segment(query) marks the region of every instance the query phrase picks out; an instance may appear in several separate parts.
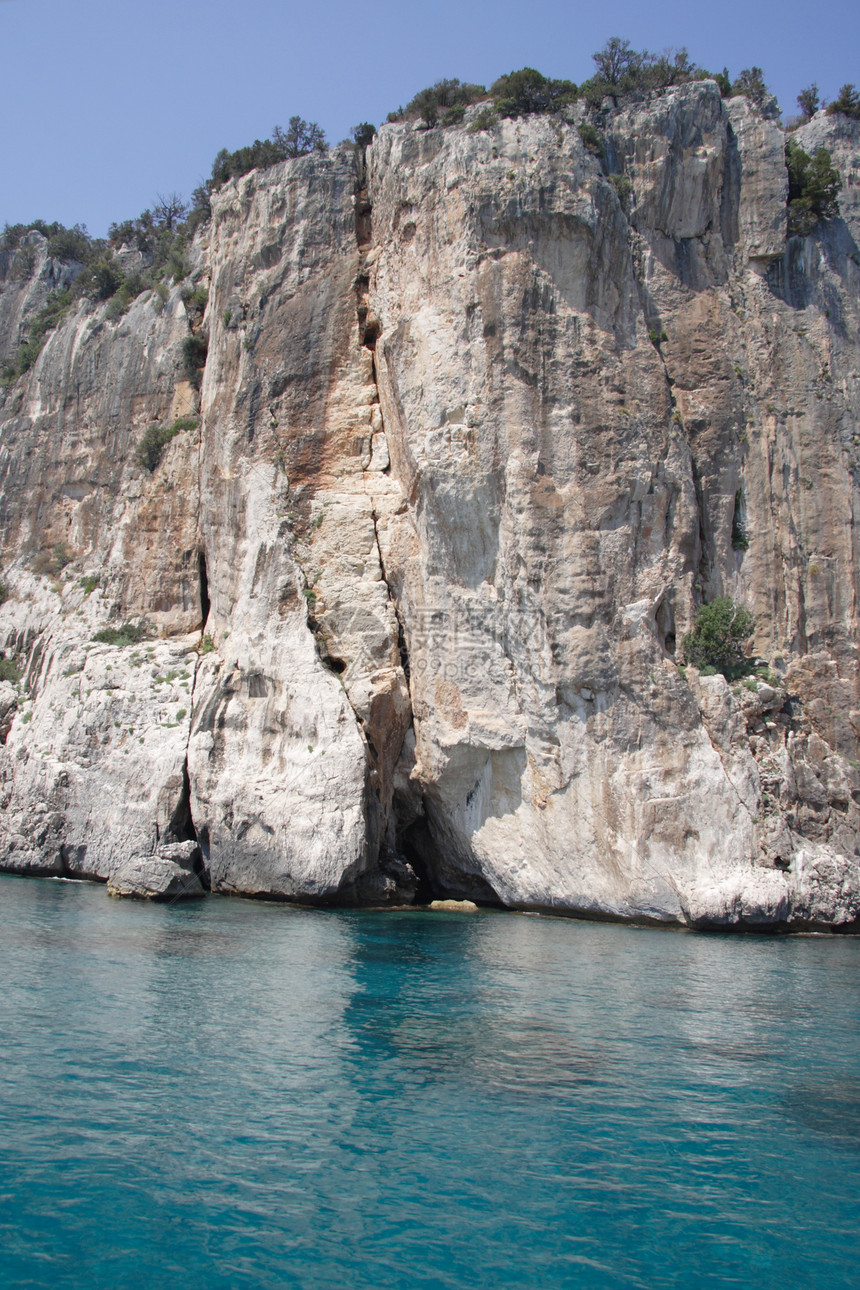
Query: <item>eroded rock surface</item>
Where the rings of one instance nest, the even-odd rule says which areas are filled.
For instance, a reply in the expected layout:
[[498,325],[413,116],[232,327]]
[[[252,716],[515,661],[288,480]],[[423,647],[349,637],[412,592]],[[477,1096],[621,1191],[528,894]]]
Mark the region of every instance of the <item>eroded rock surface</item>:
[[113,897],[164,901],[198,898],[204,896],[204,888],[197,871],[202,859],[200,849],[196,842],[190,841],[160,845],[153,855],[134,856],[122,861],[107,880],[107,893]]
[[[0,642],[21,680],[0,686],[1,864],[19,872],[75,873],[116,880],[128,863],[165,872],[159,846],[198,843],[211,889],[313,901],[460,899],[711,926],[849,926],[860,916],[857,473],[860,468],[858,124],[820,114],[796,136],[808,150],[827,145],[844,176],[843,217],[786,242],[784,138],[778,124],[705,81],[604,114],[605,162],[584,148],[577,118],[505,120],[486,130],[384,126],[364,159],[345,147],[250,174],[223,187],[194,247],[193,284],[208,286],[206,365],[199,393],[183,367],[183,342],[196,327],[177,286],[164,304],[142,296],[120,320],[83,307],[50,337],[34,368],[9,389],[0,407],[0,517],[9,600],[0,608]],[[771,672],[731,684],[678,664],[698,604],[727,593],[758,616],[753,648]],[[57,272],[36,243],[31,276],[6,273],[0,305],[7,348]],[[193,419],[150,475],[135,458],[142,432],[179,416]],[[95,641],[100,628],[143,624],[137,643]]]

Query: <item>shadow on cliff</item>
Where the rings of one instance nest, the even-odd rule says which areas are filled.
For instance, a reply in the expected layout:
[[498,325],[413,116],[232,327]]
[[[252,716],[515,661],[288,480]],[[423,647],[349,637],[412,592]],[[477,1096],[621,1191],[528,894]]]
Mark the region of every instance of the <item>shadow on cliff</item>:
[[768,288],[775,297],[791,308],[800,311],[806,309],[821,295],[820,304],[833,328],[843,334],[847,329],[839,293],[830,288],[820,268],[821,257],[827,269],[837,276],[845,293],[851,290],[850,276],[860,263],[860,249],[844,219],[837,218],[823,222],[815,232],[807,237],[796,236],[788,238],[784,254],[770,264],[765,276]]

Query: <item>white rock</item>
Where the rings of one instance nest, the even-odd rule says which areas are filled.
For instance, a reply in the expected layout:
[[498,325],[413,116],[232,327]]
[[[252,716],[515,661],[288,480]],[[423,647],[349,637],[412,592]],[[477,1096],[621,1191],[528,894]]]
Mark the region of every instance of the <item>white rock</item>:
[[132,857],[115,871],[108,880],[107,891],[110,896],[167,901],[199,897],[205,894],[197,875],[180,865],[157,856]]
[[479,907],[474,902],[467,900],[441,899],[431,901],[429,908],[434,911],[453,912],[477,912]]
[[[153,873],[208,871],[213,889],[312,900],[396,899],[408,886],[391,868],[403,849],[453,898],[710,925],[845,924],[857,916],[860,778],[854,530],[860,312],[843,222],[785,246],[784,136],[773,121],[703,81],[606,110],[607,155],[631,183],[626,203],[584,148],[576,125],[538,117],[501,121],[490,131],[383,126],[360,178],[349,147],[250,173],[214,194],[212,222],[189,250],[195,283],[209,282],[207,362],[199,394],[183,370],[190,320],[177,285],[160,312],[142,295],[120,320],[82,302],[1,401],[3,579],[13,593],[0,608],[0,650],[21,662],[22,687],[0,686],[0,863],[10,869],[123,879],[129,856]],[[781,686],[750,689],[677,667],[698,604],[726,592],[757,614],[754,654],[779,663]],[[7,273],[0,284],[0,359],[69,271],[48,261],[45,240],[31,234],[35,277]],[[845,174],[858,167],[858,124],[820,115],[796,134],[803,147],[828,146]],[[142,434],[181,415],[200,422],[174,436],[151,475],[136,460]],[[94,641],[97,632],[144,621],[152,635],[135,646]],[[372,243],[358,247],[354,205],[359,177],[372,207]],[[751,544],[743,553],[731,545],[739,491]],[[848,184],[840,197],[856,240],[858,205]],[[202,857],[172,841],[196,830]]]

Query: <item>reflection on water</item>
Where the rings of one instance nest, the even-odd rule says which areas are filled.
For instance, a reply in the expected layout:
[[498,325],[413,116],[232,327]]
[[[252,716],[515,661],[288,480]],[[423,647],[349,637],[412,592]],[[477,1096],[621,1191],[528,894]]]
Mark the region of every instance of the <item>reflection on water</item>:
[[584,1050],[563,1030],[532,1020],[519,1022],[490,1017],[484,1020],[473,1018],[456,1022],[445,1013],[425,1014],[397,1018],[392,1017],[360,1023],[363,1046],[405,1064],[426,1078],[469,1080],[476,1084],[490,1079],[502,1088],[517,1089],[536,1081],[547,1094],[552,1081],[559,1080],[565,1089],[575,1082],[594,1079],[598,1063],[597,1055]]
[[731,1061],[759,1063],[768,1061],[776,1055],[761,1047],[739,1043],[713,1043],[701,1042],[694,1046],[695,1050],[702,1054]]
[[857,941],[709,937],[504,915],[326,913],[212,898],[182,909],[111,902],[99,888],[1,878],[0,1265],[4,1285],[362,1287],[852,1285],[860,1199],[860,989]]
[[856,1076],[838,1079],[816,1080],[797,1085],[786,1094],[782,1104],[786,1114],[805,1127],[826,1135],[836,1141],[842,1141],[860,1150],[860,1080]]

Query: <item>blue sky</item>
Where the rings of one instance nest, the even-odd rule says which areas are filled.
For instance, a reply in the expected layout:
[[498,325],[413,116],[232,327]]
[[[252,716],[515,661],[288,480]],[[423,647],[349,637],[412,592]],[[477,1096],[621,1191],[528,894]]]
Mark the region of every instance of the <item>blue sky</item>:
[[421,0],[375,0],[369,4],[343,0],[150,0],[134,5],[98,0],[0,0],[0,114],[0,223],[38,219],[85,223],[94,235],[104,235],[110,222],[136,215],[160,192],[188,192],[208,174],[215,152],[264,137],[295,113],[320,123],[335,143],[358,121],[379,122],[423,87],[446,75],[488,84],[501,73],[526,65],[580,82],[594,70],[590,56],[613,34],[628,38],[635,47],[655,50],[686,45],[695,61],[714,70],[761,65],[785,112],[793,112],[797,92],[813,80],[831,98],[845,81],[860,82],[860,7],[855,0],[835,0],[816,6],[792,0],[723,0],[714,4],[561,0]]

